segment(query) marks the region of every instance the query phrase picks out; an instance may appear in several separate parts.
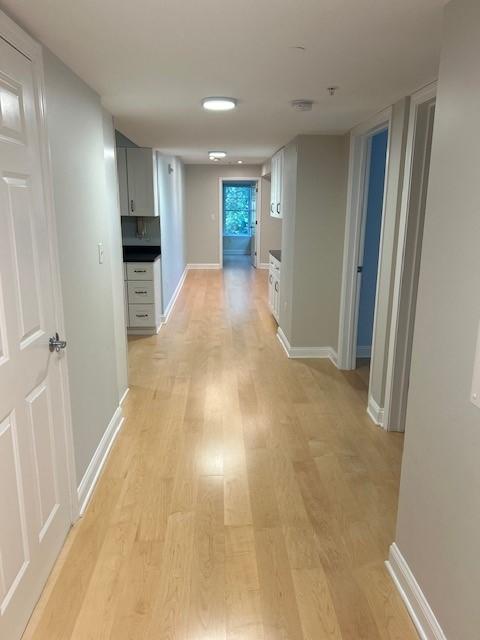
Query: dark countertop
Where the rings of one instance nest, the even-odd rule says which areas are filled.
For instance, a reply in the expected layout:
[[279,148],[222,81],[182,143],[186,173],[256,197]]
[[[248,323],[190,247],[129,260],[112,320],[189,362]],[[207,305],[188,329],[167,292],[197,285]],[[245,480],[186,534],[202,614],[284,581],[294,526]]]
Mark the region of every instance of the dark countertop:
[[280,262],[281,262],[281,250],[270,250],[270,252],[269,253],[276,259]]
[[123,246],[123,262],[154,262],[161,254],[161,246],[143,246]]

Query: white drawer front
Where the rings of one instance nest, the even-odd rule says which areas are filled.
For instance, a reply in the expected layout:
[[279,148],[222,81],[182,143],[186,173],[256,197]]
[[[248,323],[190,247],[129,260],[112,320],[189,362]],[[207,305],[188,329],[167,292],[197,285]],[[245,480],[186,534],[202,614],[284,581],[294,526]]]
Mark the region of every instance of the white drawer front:
[[153,280],[153,262],[140,263],[142,262],[131,262],[127,264],[127,276],[129,281],[142,280]]
[[155,314],[155,308],[153,304],[129,304],[129,327],[156,327]]
[[154,285],[152,281],[130,281],[127,283],[128,287],[128,300],[130,304],[154,304]]

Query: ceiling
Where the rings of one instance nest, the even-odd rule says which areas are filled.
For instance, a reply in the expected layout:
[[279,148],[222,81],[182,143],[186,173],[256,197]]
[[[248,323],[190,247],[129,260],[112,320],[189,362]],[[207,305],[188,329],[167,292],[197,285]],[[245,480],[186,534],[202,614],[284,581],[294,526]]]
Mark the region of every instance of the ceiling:
[[[261,162],[297,134],[344,132],[381,109],[436,78],[440,50],[441,18],[445,0],[194,0],[3,0],[1,6],[99,93],[106,108],[114,115],[117,128],[140,146],[153,146],[182,157],[186,162],[207,162],[207,151],[218,148],[228,152],[227,161]],[[203,96],[224,95],[240,99],[236,111],[221,114],[204,112],[200,105]],[[301,97],[316,101],[311,112],[295,112],[288,103]],[[330,85],[340,86],[336,96],[330,97],[326,89]]]

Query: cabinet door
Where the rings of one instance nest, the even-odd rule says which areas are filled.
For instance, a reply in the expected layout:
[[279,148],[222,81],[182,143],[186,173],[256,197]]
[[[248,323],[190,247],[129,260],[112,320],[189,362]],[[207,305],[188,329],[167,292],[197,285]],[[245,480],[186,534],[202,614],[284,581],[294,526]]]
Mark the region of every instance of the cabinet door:
[[130,214],[129,205],[127,174],[127,156],[125,148],[117,148],[116,151],[118,180],[119,186],[119,190],[120,212],[121,216],[127,216]]
[[154,168],[153,153],[152,149],[136,148],[127,148],[127,167],[128,185],[129,205],[130,215],[148,217],[157,216],[158,214],[154,176]]
[[277,181],[277,167],[276,169],[277,161],[275,154],[271,161],[271,183],[270,206],[270,215],[275,217],[276,205]]
[[273,281],[274,288],[273,295],[273,314],[278,323],[279,320],[280,300],[280,293],[279,289],[280,283],[278,278],[274,276]]
[[283,189],[284,157],[284,151],[282,148],[277,154],[277,184],[276,205],[276,209],[277,217],[282,218],[283,216]]
[[274,290],[274,275],[272,269],[269,270],[268,291],[268,303],[270,308],[273,314],[274,302],[274,296],[273,298]]

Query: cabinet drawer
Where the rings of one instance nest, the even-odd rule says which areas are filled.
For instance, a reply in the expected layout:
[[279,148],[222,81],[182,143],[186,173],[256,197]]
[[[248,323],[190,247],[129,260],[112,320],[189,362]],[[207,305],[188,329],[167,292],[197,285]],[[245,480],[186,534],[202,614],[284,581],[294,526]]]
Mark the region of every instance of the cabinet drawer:
[[127,264],[127,277],[129,281],[142,280],[153,280],[153,262],[131,262]]
[[152,304],[129,304],[129,327],[156,327],[155,312],[155,306]]
[[130,304],[154,304],[154,286],[152,281],[130,281],[127,283],[128,289],[128,300]]

